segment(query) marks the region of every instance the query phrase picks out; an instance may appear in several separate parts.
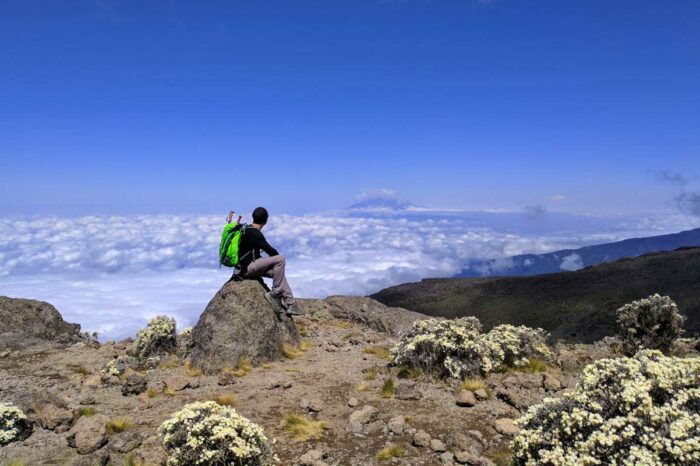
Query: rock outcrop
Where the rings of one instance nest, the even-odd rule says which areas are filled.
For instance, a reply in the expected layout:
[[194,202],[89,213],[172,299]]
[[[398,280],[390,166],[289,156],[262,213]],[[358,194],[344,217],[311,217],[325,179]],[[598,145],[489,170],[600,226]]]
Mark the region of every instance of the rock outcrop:
[[257,281],[227,282],[209,303],[192,331],[192,348],[190,359],[192,364],[208,373],[218,372],[222,369],[235,367],[241,359],[245,358],[256,364],[281,358],[284,344],[297,345],[301,339],[296,327],[290,316],[277,317],[264,296],[265,290]]
[[65,344],[74,343],[85,340],[80,331],[80,325],[65,322],[55,307],[48,303],[31,299],[11,298],[0,295],[0,347],[6,346],[13,348],[22,347],[42,341],[50,341]]
[[373,299],[366,297],[340,296],[332,296],[322,300],[300,300],[304,307],[316,312],[325,313],[337,319],[346,320],[363,325],[374,330],[396,336],[400,336],[409,330],[416,320],[428,318],[426,315],[401,308],[389,307]]

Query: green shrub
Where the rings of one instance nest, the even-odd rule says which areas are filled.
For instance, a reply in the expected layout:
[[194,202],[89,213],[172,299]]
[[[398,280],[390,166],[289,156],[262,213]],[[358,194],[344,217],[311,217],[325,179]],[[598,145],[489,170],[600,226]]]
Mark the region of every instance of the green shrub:
[[547,334],[544,330],[521,326],[503,325],[497,327],[485,334],[481,334],[481,323],[474,316],[451,320],[428,319],[415,322],[413,328],[392,350],[392,364],[437,374],[442,377],[464,378],[478,376],[512,367],[524,367],[530,364],[530,359],[547,359],[551,354],[546,344]]
[[144,359],[148,357],[174,351],[176,347],[176,323],[175,319],[161,315],[151,319],[145,328],[140,330],[134,343],[134,354],[140,359]]
[[700,464],[700,358],[669,358],[654,350],[644,350],[632,358],[604,359],[587,366],[580,381],[573,392],[564,394],[561,398],[546,398],[542,404],[534,406],[516,423],[521,427],[512,444],[515,465],[533,465],[564,466],[580,464],[609,465],[675,466]]
[[11,404],[0,402],[0,446],[6,445],[15,441],[23,440],[31,434],[32,430],[31,425],[22,410]]
[[667,353],[676,339],[683,334],[682,326],[686,318],[679,313],[676,303],[669,297],[656,294],[649,297],[625,305],[617,310],[617,321],[619,329],[618,333],[623,345],[623,351],[629,356],[641,349],[657,349]]
[[241,416],[233,408],[220,405],[212,400],[186,405],[181,411],[174,413],[170,419],[162,423],[159,430],[163,447],[168,455],[167,466],[211,466],[220,465],[263,466],[276,464],[278,461],[272,450],[271,444],[265,436],[262,428]]

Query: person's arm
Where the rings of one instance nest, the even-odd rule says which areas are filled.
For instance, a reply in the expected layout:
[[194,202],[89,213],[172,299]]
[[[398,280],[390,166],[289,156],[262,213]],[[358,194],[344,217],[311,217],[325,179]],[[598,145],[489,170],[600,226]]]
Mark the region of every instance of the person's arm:
[[269,244],[266,240],[264,236],[260,231],[256,229],[251,239],[253,240],[252,242],[255,248],[257,248],[265,252],[269,256],[271,257],[279,255],[278,251]]

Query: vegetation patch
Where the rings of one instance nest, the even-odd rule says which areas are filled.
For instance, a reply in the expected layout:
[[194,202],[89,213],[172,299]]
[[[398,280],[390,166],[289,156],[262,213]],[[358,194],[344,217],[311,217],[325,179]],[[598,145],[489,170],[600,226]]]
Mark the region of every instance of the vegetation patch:
[[325,429],[327,429],[327,424],[323,421],[317,421],[311,420],[304,416],[295,414],[290,414],[284,417],[284,430],[289,433],[292,438],[298,441],[316,440],[322,437]]
[[219,394],[213,396],[208,400],[213,401],[222,406],[236,407],[238,401],[236,395],[232,393],[227,393],[223,394]]
[[405,452],[404,448],[400,446],[396,445],[389,445],[378,452],[376,456],[377,460],[382,461],[386,461],[390,460],[394,458],[401,458],[404,456]]
[[365,371],[364,380],[371,381],[375,380],[377,375],[378,370],[376,366],[372,366]]
[[393,398],[396,390],[396,385],[393,378],[388,378],[383,384],[380,390],[380,395],[381,393],[382,398]]
[[107,431],[109,435],[120,433],[130,429],[133,425],[131,421],[125,418],[115,418],[108,421],[105,426]]
[[391,354],[388,349],[378,346],[372,346],[364,349],[362,353],[373,355],[381,359],[386,360],[391,360]]
[[77,412],[79,418],[84,416],[87,417],[94,416],[97,412],[95,408],[90,406],[86,406],[84,407],[80,407]]
[[168,466],[184,466],[197,465],[201,466],[230,465],[253,465],[266,466],[276,464],[278,460],[272,450],[272,443],[268,440],[260,426],[238,414],[234,408],[219,405],[211,400],[187,405],[180,411],[173,414],[171,418],[161,424],[159,431],[163,448],[166,452]]
[[559,398],[546,398],[543,403],[532,407],[517,423],[522,428],[511,443],[515,465],[547,464],[553,466],[580,464],[646,465],[651,466],[700,464],[700,362],[700,358],[684,358],[666,357],[658,350],[643,350],[631,358],[603,359],[585,367],[582,378],[572,393],[565,393]]
[[176,347],[176,324],[175,319],[163,315],[159,315],[151,319],[145,328],[138,331],[136,339],[134,343],[134,354],[140,359],[144,359],[150,356],[167,353],[174,351]]
[[631,355],[641,349],[656,349],[668,353],[676,340],[683,334],[682,326],[686,318],[679,313],[676,303],[669,297],[656,294],[647,298],[627,304],[617,310],[618,335],[622,341],[624,354]]

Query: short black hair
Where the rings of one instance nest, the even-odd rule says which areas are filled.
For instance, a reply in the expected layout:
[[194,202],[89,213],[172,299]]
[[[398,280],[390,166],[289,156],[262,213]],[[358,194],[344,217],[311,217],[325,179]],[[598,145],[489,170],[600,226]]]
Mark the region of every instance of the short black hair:
[[252,216],[253,218],[254,223],[261,225],[265,225],[267,223],[269,215],[267,210],[263,207],[257,207],[253,212]]

